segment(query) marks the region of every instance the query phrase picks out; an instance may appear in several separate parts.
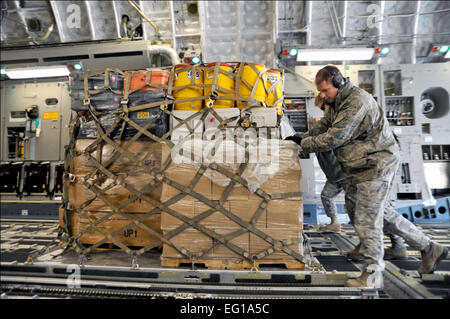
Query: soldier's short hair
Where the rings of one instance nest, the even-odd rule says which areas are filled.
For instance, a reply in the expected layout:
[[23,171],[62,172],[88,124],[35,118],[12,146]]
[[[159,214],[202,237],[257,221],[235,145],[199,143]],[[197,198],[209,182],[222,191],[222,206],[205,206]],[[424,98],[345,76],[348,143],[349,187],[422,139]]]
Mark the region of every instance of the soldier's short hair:
[[[332,82],[332,78],[333,76],[330,71],[325,68],[321,68],[317,73],[315,79],[315,81],[316,87],[324,81],[330,83]],[[333,69],[336,74],[340,74],[342,77],[342,75],[338,68],[332,65],[328,65],[328,67]]]

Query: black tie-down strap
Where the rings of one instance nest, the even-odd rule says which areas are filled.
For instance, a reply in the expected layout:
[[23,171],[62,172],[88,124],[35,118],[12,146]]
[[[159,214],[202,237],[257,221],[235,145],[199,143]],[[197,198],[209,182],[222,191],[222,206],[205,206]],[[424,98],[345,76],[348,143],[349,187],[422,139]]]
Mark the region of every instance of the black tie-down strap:
[[[144,109],[150,106],[157,106],[158,101],[129,108],[125,102],[121,110],[111,112],[119,115],[111,126],[105,132],[97,115],[106,113],[96,111],[89,102],[88,111],[80,112],[71,122],[71,140],[66,152],[64,190],[63,230],[69,235],[74,246],[81,254],[87,254],[106,243],[112,243],[128,254],[139,255],[162,244],[169,245],[187,258],[194,260],[200,258],[219,245],[223,245],[243,258],[251,261],[260,260],[273,253],[282,251],[287,255],[305,264],[311,263],[305,257],[291,249],[289,245],[300,243],[302,238],[294,238],[282,241],[273,238],[255,226],[262,213],[271,200],[292,198],[301,196],[300,192],[269,194],[258,188],[255,193],[262,200],[249,223],[225,208],[224,204],[234,187],[238,185],[248,188],[247,182],[241,176],[248,164],[243,162],[236,173],[218,164],[201,165],[196,174],[188,186],[184,186],[166,177],[164,173],[171,163],[170,155],[160,167],[147,167],[146,162],[158,148],[157,143],[143,158],[139,158],[128,148],[142,136],[152,141],[165,144],[171,149],[175,145],[169,138],[174,130],[184,125],[193,133],[193,129],[186,124],[192,119],[198,117],[204,120],[209,113],[213,114],[219,122],[219,127],[226,127],[231,120],[222,118],[213,108],[204,108],[185,119],[177,118],[178,124],[160,138],[146,129],[164,113],[171,114],[167,102],[176,103],[180,100],[164,100],[159,102],[160,112],[143,126],[136,123],[129,116],[130,112]],[[211,200],[193,190],[207,169],[213,170],[229,178],[230,182],[219,200]],[[172,238],[190,227],[211,238],[212,244],[210,248],[200,252],[192,252],[184,247],[179,247],[170,242]],[[140,190],[125,181],[129,175],[111,170],[116,160],[126,157],[130,165],[137,168],[149,177],[149,181]],[[134,227],[138,227],[143,231],[157,239],[150,244],[137,250],[131,249],[115,237]],[[81,121],[87,119],[95,121],[97,128],[97,138],[80,153],[75,150],[76,139],[75,132]],[[242,228],[229,234],[222,235],[203,225],[199,222],[218,211]],[[189,195],[211,208],[191,219],[169,207]],[[270,248],[253,254],[231,242],[232,239],[245,233],[251,233],[270,244]],[[167,213],[183,222],[180,226],[163,234],[160,229],[154,229],[144,224],[147,219],[163,212]],[[68,187],[72,184],[80,184],[94,196],[76,207],[72,206],[68,193]],[[145,193],[165,183],[181,192],[164,203],[145,194]],[[71,160],[78,156],[85,156],[93,167],[91,171],[83,176],[75,176],[71,173],[74,168],[70,167]],[[110,137],[111,132],[118,128],[123,129],[125,124],[133,127],[137,133],[128,141],[116,141]],[[101,223],[114,217],[121,217],[130,222],[111,233],[100,227]],[[120,203],[113,203],[105,192],[119,186],[129,192],[128,199]],[[151,210],[139,215],[132,212],[127,212],[125,208],[135,201],[145,202],[155,207]],[[94,221],[89,219],[88,206],[95,201],[101,201],[105,215]],[[75,213],[89,220],[89,225],[74,236],[71,222]],[[104,236],[101,240],[89,246],[81,243],[80,238],[94,231]],[[102,150],[105,145],[112,146],[114,151],[107,161],[102,159]],[[106,188],[99,187],[106,178],[111,182]],[[89,101],[90,91],[85,89],[86,96],[85,100]],[[177,88],[170,82],[168,87],[171,91]],[[124,96],[128,97],[130,92],[125,92]],[[219,73],[216,66],[215,77]],[[131,74],[127,74],[128,84]],[[190,156],[194,154],[183,154],[183,156]],[[217,86],[217,79],[212,84]],[[247,109],[253,108],[251,104]]]

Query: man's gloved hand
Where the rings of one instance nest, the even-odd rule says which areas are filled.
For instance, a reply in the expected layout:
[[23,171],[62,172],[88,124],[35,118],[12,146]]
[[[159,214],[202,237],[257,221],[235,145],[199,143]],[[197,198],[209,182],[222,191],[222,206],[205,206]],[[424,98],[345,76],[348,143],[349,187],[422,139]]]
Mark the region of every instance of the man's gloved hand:
[[296,144],[301,145],[302,138],[301,134],[297,133],[291,136],[286,137],[285,140],[291,140],[295,142]]

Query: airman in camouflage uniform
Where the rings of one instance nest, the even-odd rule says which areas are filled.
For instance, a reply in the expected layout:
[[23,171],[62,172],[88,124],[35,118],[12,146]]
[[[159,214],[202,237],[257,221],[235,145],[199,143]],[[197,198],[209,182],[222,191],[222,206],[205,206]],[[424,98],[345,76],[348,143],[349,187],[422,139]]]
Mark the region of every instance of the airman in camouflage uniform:
[[[317,152],[315,155],[320,166],[326,177],[326,182],[321,193],[321,200],[325,213],[331,220],[330,225],[324,225],[319,227],[319,231],[336,232],[340,232],[341,226],[338,218],[337,207],[335,201],[336,197],[343,191],[346,189],[349,183],[345,178],[340,165],[332,149],[324,152]],[[327,107],[320,95],[316,95],[315,101],[315,105],[324,112]],[[313,125],[312,121],[309,126]]]
[[[327,179],[326,183],[321,192],[321,199],[326,215],[331,219],[331,223],[328,225],[320,226],[318,231],[340,232],[341,227],[338,218],[336,205],[334,201],[335,199],[341,192],[346,190],[349,184],[342,171],[341,166],[334,153],[331,149],[330,151],[321,152],[317,152],[316,155],[318,162]],[[384,259],[408,260],[408,255],[407,250],[401,237],[387,233],[393,245],[385,250]],[[347,258],[358,260],[363,259],[360,253],[360,244],[358,244],[355,249],[347,253]],[[317,94],[314,104],[323,111],[328,107],[332,107],[325,103],[321,96]],[[354,224],[354,217],[352,213],[350,217],[351,224]],[[385,205],[385,209],[390,209],[391,205]],[[313,126],[314,122],[312,121],[309,126]],[[352,211],[354,210],[354,205],[351,205]],[[383,231],[386,235],[386,230]]]
[[[433,243],[409,221],[396,212],[390,201],[390,194],[395,173],[399,164],[399,150],[383,110],[368,92],[352,85],[348,77],[345,81],[337,68],[326,67],[316,74],[316,84],[322,97],[331,106],[326,109],[324,117],[311,128],[308,133],[297,141],[306,153],[319,152],[333,150],[340,163],[345,176],[351,182],[346,192],[346,207],[349,214],[354,221],[354,227],[361,241],[360,251],[366,260],[366,267],[360,278],[347,281],[346,286],[366,286],[379,287],[383,285],[381,272],[384,268],[383,255],[383,221],[385,230],[403,237],[410,246],[422,252],[422,263],[418,273],[432,273],[437,263],[447,255],[448,250],[437,243]],[[390,209],[385,209],[385,205],[389,205]]]

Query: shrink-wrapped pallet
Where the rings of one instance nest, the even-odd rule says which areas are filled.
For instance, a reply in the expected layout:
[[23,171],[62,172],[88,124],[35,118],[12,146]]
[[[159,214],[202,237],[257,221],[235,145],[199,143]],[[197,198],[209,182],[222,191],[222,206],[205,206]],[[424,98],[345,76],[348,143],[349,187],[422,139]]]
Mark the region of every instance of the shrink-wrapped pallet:
[[[62,208],[60,214],[61,227],[73,244],[84,254],[108,244],[137,256],[163,244],[162,266],[177,266],[184,261],[204,261],[209,268],[246,268],[265,263],[283,263],[289,268],[302,268],[307,260],[303,257],[302,238],[302,218],[301,172],[297,146],[293,142],[279,140],[279,118],[264,98],[257,98],[253,93],[241,95],[244,86],[252,92],[252,84],[264,88],[267,70],[264,65],[230,63],[232,70],[222,70],[218,62],[214,67],[201,65],[164,68],[168,80],[152,83],[152,74],[143,70],[123,72],[117,69],[108,69],[103,72],[87,72],[76,79],[72,99],[72,109],[77,112],[71,124],[71,140],[67,150]],[[232,101],[229,106],[240,104],[235,116],[222,118],[215,108],[224,101]],[[199,107],[186,117],[178,117],[172,105],[195,102]],[[213,125],[203,132],[188,124],[194,119],[214,121]],[[209,95],[180,98],[180,92],[193,86],[200,92],[208,91]],[[231,129],[232,138],[208,138],[211,128],[221,133]],[[192,75],[206,71],[212,75],[212,79],[202,82]],[[225,76],[236,83],[224,92],[220,82]],[[265,116],[256,114],[272,114],[270,125],[265,122]],[[186,148],[186,141],[201,148]],[[260,79],[252,82],[247,71]],[[185,82],[176,81],[182,74],[186,75]],[[184,134],[175,134],[181,127],[186,127]],[[169,128],[169,117],[177,124]],[[283,72],[277,84],[282,86]],[[258,90],[264,96],[265,90]]]
[[[164,183],[161,198],[162,202],[170,201],[184,193],[189,194],[169,205],[167,211],[162,211],[161,227],[165,236],[172,236],[170,241],[180,249],[175,249],[170,245],[164,244],[162,257],[164,266],[174,266],[187,260],[180,251],[185,250],[198,257],[198,262],[206,263],[209,268],[228,267],[229,259],[246,269],[242,256],[233,249],[233,245],[250,255],[267,254],[257,263],[281,263],[290,268],[302,268],[303,264],[298,262],[282,248],[287,248],[299,255],[303,255],[302,240],[302,225],[303,215],[301,195],[301,171],[296,144],[279,140],[272,142],[257,140],[256,146],[250,149],[259,153],[264,146],[267,158],[252,162],[234,163],[216,163],[222,152],[218,146],[215,159],[206,157],[202,150],[208,149],[208,142],[198,141],[203,147],[184,153],[187,148],[179,147],[184,150],[174,154],[174,149],[163,148],[163,157],[171,156],[174,161],[166,169],[164,176],[186,189],[179,189],[169,183]],[[176,211],[207,231],[201,231],[192,227],[186,228],[186,221],[176,217],[170,211]],[[190,189],[190,183],[199,173],[199,168],[209,165],[194,187]],[[228,186],[233,179],[236,183],[229,192],[225,193]],[[215,238],[205,233],[213,230]],[[220,242],[225,238],[230,245],[225,245]],[[249,146],[244,144],[242,150],[249,151]],[[249,225],[256,228],[256,232],[248,229]],[[243,165],[247,166],[242,172],[238,170]],[[194,157],[188,155],[198,152]],[[179,231],[184,224],[185,230]],[[189,163],[189,159],[198,159]]]
[[[102,240],[108,234],[112,234],[155,209],[155,205],[141,198],[133,198],[135,189],[145,197],[159,202],[162,190],[162,183],[156,179],[152,172],[161,170],[162,152],[161,143],[144,141],[137,141],[130,143],[126,141],[118,142],[116,146],[108,144],[97,147],[94,140],[77,139],[74,144],[74,150],[69,167],[71,182],[67,184],[66,195],[73,211],[70,222],[72,235],[82,244],[94,245]],[[157,242],[158,238],[136,224],[132,224],[130,227],[121,231],[113,237],[116,241],[128,246],[147,246]],[[141,220],[142,224],[155,231],[160,233],[160,213],[159,211]],[[127,151],[126,155],[119,153],[117,146]],[[109,173],[105,174],[96,170],[100,166]],[[108,239],[103,244],[111,244],[115,241]],[[102,218],[106,220],[97,223]],[[93,151],[89,152],[90,147]]]

